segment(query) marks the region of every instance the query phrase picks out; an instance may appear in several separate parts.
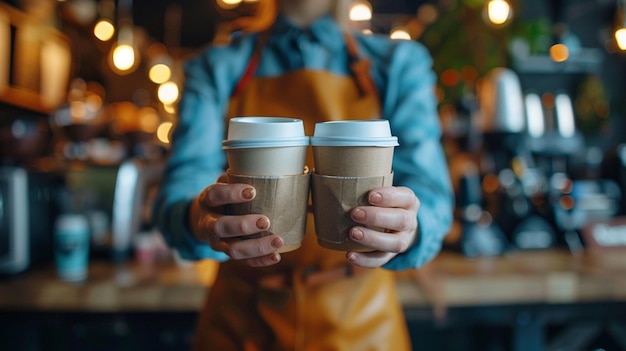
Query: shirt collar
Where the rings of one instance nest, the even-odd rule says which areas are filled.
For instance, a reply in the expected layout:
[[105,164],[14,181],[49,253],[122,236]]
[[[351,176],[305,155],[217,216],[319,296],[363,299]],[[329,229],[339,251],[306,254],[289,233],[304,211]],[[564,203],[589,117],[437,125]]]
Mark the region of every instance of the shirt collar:
[[[318,41],[323,45],[331,49],[339,49],[344,46],[343,33],[331,15],[324,15],[317,20],[307,28],[302,28],[295,25],[285,16],[280,13],[270,31],[269,43],[298,38],[299,36],[304,35]],[[339,36],[343,40],[336,40]]]

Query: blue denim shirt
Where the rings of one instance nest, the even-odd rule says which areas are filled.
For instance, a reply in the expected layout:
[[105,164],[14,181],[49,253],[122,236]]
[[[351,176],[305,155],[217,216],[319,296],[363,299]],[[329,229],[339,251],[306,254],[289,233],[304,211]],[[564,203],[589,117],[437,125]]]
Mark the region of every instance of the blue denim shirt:
[[[382,36],[354,33],[361,55],[370,59],[372,64],[372,76],[380,93],[383,117],[389,120],[393,134],[398,137],[399,144],[394,153],[394,185],[408,186],[417,194],[421,204],[418,215],[419,239],[407,252],[398,255],[383,267],[398,270],[421,267],[440,251],[443,238],[447,233],[452,221],[453,198],[447,165],[440,141],[441,133],[434,94],[435,76],[431,69],[432,61],[426,49],[415,41],[394,41]],[[189,202],[206,187],[214,182],[225,169],[226,159],[221,143],[225,135],[225,118],[231,93],[246,67],[257,41],[258,33],[237,37],[230,45],[212,47],[185,63],[185,84],[179,107],[179,121],[172,137],[171,155],[167,165],[161,190],[155,203],[153,218],[169,245],[177,250],[183,258],[194,260],[208,258],[219,260],[229,259],[224,253],[213,251],[208,244],[196,240],[188,230],[186,212]],[[256,76],[276,76],[295,69],[324,70],[348,76],[348,56],[341,30],[330,16],[323,17],[306,30],[294,26],[285,18],[279,16],[263,49]]]

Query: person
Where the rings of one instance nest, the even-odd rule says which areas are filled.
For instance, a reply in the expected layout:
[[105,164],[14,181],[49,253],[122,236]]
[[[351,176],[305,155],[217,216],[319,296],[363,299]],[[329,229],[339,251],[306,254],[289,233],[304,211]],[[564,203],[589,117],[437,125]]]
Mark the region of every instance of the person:
[[[184,258],[193,260],[212,259],[220,261],[218,274],[198,319],[193,345],[196,350],[410,350],[411,343],[401,305],[395,290],[393,271],[419,268],[435,257],[452,222],[453,197],[446,160],[440,141],[441,133],[434,94],[435,76],[431,69],[432,61],[426,49],[415,41],[395,41],[379,35],[367,35],[344,29],[347,0],[277,0],[278,14],[268,30],[240,35],[227,45],[212,46],[185,63],[185,84],[179,107],[179,120],[172,137],[171,153],[154,210],[154,218],[169,244]],[[373,189],[367,194],[370,205],[353,208],[350,216],[358,224],[349,231],[352,239],[371,248],[372,252],[341,252],[321,248],[316,241],[311,213],[303,245],[293,252],[277,253],[284,243],[276,234],[245,240],[241,239],[272,227],[269,219],[261,214],[238,216],[227,215],[224,210],[229,204],[249,201],[256,196],[255,189],[247,184],[227,184],[224,177],[226,160],[221,143],[225,136],[229,118],[235,116],[273,116],[294,117],[303,119],[307,135],[311,135],[316,122],[331,120],[386,118],[399,142],[394,154],[394,186]]]

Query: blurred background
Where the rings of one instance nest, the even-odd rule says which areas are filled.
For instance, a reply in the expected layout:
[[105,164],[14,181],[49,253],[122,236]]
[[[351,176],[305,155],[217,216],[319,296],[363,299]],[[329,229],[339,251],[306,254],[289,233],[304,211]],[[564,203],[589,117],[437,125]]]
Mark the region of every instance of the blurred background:
[[[423,270],[398,274],[400,291],[414,343],[427,350],[626,350],[626,209],[626,0],[354,0],[350,11],[351,27],[364,33],[420,42],[431,52],[437,77],[436,92],[446,154],[456,195],[455,224],[445,239],[443,253]],[[150,210],[168,153],[170,133],[177,122],[177,106],[183,81],[181,64],[210,45],[226,43],[268,21],[265,0],[15,0],[0,2],[0,309],[0,346],[23,350],[169,349],[189,346],[196,312],[215,275],[216,262],[185,262],[166,246],[150,220]],[[87,235],[88,271],[75,283],[58,277],[53,258],[59,249],[53,235],[60,230],[82,231]]]

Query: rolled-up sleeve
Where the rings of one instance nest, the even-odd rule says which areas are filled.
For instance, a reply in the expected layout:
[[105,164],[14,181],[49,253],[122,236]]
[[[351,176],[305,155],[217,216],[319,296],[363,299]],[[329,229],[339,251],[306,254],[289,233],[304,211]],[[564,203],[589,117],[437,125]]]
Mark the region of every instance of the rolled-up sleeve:
[[380,67],[385,67],[386,71],[380,72],[387,78],[381,80],[383,95],[383,117],[389,119],[392,131],[399,138],[399,145],[394,152],[394,184],[408,187],[414,191],[420,202],[420,208],[418,214],[418,240],[407,252],[398,255],[383,267],[390,269],[397,270],[421,267],[435,257],[441,250],[443,239],[448,232],[452,223],[453,195],[447,162],[441,142],[441,130],[434,91],[436,79],[432,67],[432,60],[426,49],[417,42],[399,42],[388,50]]
[[187,210],[190,202],[205,188],[215,182],[224,169],[226,162],[224,153],[221,148],[225,132],[224,118],[233,81],[242,72],[247,50],[251,52],[251,47],[214,48],[184,64],[185,79],[184,87],[179,107],[179,119],[172,135],[171,143],[172,147],[163,178],[162,184],[153,209],[153,221],[162,233],[169,246],[176,249],[183,258],[193,260],[208,258],[219,260],[228,259],[224,253],[214,251],[208,244],[199,241],[189,232]]

